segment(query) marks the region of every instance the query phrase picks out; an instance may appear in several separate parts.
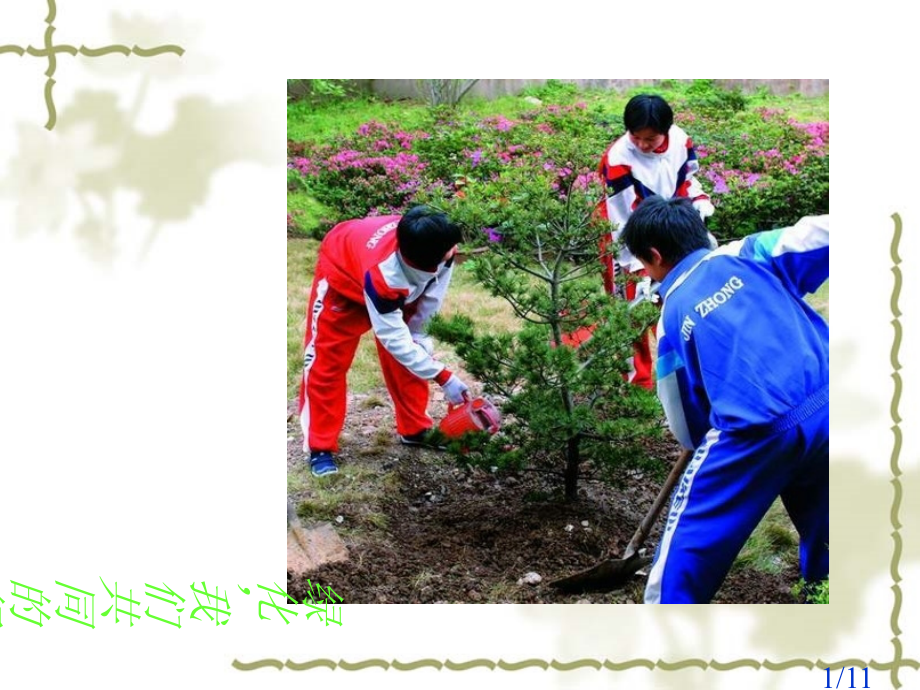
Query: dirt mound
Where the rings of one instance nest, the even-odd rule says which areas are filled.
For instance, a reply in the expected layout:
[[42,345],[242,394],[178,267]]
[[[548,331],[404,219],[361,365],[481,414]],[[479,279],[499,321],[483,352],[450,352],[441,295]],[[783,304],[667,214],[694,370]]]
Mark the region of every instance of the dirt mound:
[[[565,503],[558,497],[558,481],[539,472],[502,472],[459,466],[449,454],[398,445],[387,405],[366,405],[367,400],[378,396],[354,396],[350,401],[341,454],[343,477],[335,487],[334,515],[327,515],[349,548],[348,561],[327,564],[301,578],[288,574],[289,594],[299,600],[305,596],[310,582],[332,587],[347,603],[640,603],[646,578],[638,574],[627,587],[609,593],[559,594],[546,583],[595,564],[602,556],[619,557],[661,486],[667,466],[657,478],[634,471],[616,488],[598,481],[582,481],[577,503]],[[729,576],[715,600],[719,603],[795,603],[789,589],[797,578],[794,570],[776,576],[740,569]],[[314,507],[330,499],[311,480],[291,496],[307,523]],[[289,420],[289,472],[302,474],[302,437],[296,420]],[[679,450],[671,441],[662,441],[652,454],[672,462]],[[661,520],[646,543],[650,553],[656,548]]]

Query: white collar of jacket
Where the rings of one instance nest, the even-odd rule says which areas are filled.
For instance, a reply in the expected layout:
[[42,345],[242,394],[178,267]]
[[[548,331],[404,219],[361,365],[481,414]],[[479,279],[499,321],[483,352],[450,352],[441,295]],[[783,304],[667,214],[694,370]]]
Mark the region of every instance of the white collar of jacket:
[[403,257],[401,252],[397,251],[397,255],[399,263],[404,273],[409,281],[416,284],[425,283],[442,275],[446,269],[452,265],[454,257],[453,254],[445,261],[438,264],[434,271],[429,271],[416,267]]

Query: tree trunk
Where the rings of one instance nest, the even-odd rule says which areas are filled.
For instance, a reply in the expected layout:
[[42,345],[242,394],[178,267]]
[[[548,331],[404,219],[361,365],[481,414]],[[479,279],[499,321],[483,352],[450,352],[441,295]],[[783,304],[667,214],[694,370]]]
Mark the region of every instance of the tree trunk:
[[577,497],[577,487],[579,475],[580,455],[580,440],[579,436],[574,436],[567,441],[566,456],[566,469],[564,474],[565,492],[565,497],[566,501],[571,502],[575,501]]

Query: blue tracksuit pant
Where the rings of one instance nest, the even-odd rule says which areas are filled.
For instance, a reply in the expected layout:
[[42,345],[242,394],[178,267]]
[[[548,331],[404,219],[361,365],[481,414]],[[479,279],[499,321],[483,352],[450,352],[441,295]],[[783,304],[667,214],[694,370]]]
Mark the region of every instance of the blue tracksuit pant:
[[715,594],[747,539],[777,498],[781,498],[800,537],[800,563],[802,576],[809,581],[820,580],[828,576],[829,509],[828,486],[828,433],[829,413],[828,392],[827,387],[767,427],[740,432],[711,430],[697,449],[674,494],[667,521],[649,578],[645,595],[645,603],[708,603]]

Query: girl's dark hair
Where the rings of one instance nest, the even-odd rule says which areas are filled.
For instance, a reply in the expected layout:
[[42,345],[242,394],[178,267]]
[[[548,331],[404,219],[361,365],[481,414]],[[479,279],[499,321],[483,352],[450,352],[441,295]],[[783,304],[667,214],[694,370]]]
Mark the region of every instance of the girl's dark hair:
[[625,106],[623,119],[626,129],[631,133],[648,128],[660,134],[667,134],[673,123],[674,117],[672,109],[666,101],[660,96],[648,94],[633,96]]
[[425,206],[415,206],[402,217],[397,226],[397,237],[400,253],[411,265],[424,270],[434,270],[447,252],[462,240],[461,228],[450,221],[445,214]]
[[653,195],[642,201],[629,218],[619,238],[634,256],[645,261],[651,261],[652,255],[650,250],[654,248],[659,252],[664,260],[673,265],[695,250],[711,247],[706,227],[697,210],[690,199],[682,197],[668,199]]

